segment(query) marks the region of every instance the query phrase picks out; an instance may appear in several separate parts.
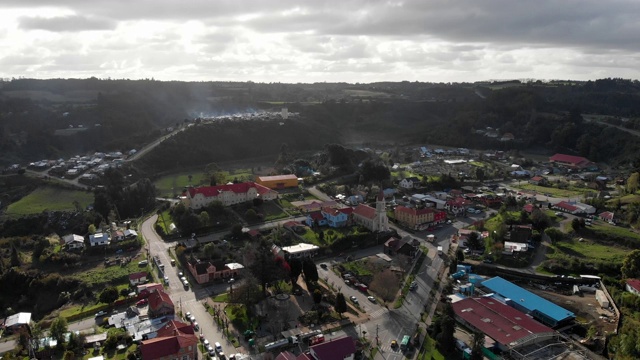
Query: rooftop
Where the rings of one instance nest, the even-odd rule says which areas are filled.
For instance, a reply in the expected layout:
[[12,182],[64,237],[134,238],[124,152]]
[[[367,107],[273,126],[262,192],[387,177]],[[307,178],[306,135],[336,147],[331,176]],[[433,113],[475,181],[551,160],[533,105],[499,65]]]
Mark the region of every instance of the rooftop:
[[292,254],[309,251],[318,250],[319,248],[318,246],[311,244],[303,243],[299,243],[299,244],[291,246],[283,247],[282,250],[291,254]]

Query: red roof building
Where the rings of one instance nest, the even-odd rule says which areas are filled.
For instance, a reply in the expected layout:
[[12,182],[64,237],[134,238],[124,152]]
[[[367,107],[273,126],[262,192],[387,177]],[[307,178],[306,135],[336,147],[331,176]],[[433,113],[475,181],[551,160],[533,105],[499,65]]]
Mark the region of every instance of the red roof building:
[[188,360],[194,360],[198,359],[198,348],[197,350],[198,339],[192,326],[175,320],[171,320],[167,324],[157,331],[157,337],[142,341],[140,347],[142,359],[147,360],[171,360],[175,359]]
[[185,191],[181,197],[182,202],[188,207],[194,209],[198,209],[208,205],[214,201],[219,201],[225,206],[252,201],[258,197],[264,200],[272,200],[277,198],[278,193],[262,185],[251,182],[246,182],[242,183],[194,188],[192,187]]
[[627,279],[626,282],[626,290],[636,295],[640,295],[640,280],[636,279]]
[[201,261],[197,259],[192,259],[187,262],[187,268],[196,280],[198,284],[204,284],[215,280],[232,278],[237,276],[240,269],[235,267],[231,268],[222,260],[214,261]]
[[479,331],[495,340],[498,345],[503,351],[518,348],[551,339],[554,335],[554,330],[536,321],[529,316],[491,297],[483,297],[479,298],[467,298],[459,301],[452,304],[455,314],[457,320],[471,329]]
[[275,357],[275,360],[295,360],[298,358],[294,354],[288,351],[283,351]]
[[416,209],[399,205],[395,208],[394,213],[396,220],[403,225],[415,230],[423,230],[433,225],[446,221],[446,212],[430,208]]
[[139,284],[143,284],[147,282],[147,272],[138,272],[129,275],[129,280],[131,285],[134,286]]
[[359,204],[353,211],[354,216],[357,216],[362,217],[368,219],[373,219],[375,216],[375,208],[372,207],[364,204]]
[[148,312],[150,318],[155,318],[163,316],[175,314],[175,307],[173,302],[169,296],[164,290],[159,290],[154,292],[149,295],[148,300],[149,305]]
[[584,168],[592,164],[589,160],[583,157],[569,155],[563,154],[556,154],[549,158],[549,162],[554,164],[571,168],[578,169]]
[[579,208],[567,202],[563,201],[559,202],[552,206],[559,210],[569,213],[573,214],[579,212],[580,210]]
[[316,360],[353,360],[356,352],[355,341],[351,336],[347,336],[342,338],[334,339],[316,345],[310,346],[309,351],[311,356]]
[[609,222],[614,220],[614,213],[612,212],[607,211],[599,214],[598,215],[599,218],[605,221]]

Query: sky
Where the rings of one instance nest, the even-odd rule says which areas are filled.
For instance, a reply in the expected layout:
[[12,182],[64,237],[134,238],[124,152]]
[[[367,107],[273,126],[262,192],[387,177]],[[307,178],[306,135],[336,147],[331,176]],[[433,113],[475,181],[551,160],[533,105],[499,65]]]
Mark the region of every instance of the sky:
[[369,83],[380,81],[464,82],[514,79],[567,80],[592,80],[608,77],[640,79],[640,0],[421,0],[403,1],[349,0],[262,0],[1,0],[0,5],[0,78],[81,78],[144,79],[194,81],[241,81],[294,83],[329,82]]

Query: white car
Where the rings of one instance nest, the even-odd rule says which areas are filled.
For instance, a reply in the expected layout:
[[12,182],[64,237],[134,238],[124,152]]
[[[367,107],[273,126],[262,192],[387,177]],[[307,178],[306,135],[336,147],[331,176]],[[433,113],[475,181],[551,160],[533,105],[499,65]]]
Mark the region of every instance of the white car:
[[207,348],[210,346],[210,343],[206,338],[203,342],[204,347]]
[[368,296],[367,298],[370,302],[375,303],[376,303],[376,301],[375,297],[371,296]]

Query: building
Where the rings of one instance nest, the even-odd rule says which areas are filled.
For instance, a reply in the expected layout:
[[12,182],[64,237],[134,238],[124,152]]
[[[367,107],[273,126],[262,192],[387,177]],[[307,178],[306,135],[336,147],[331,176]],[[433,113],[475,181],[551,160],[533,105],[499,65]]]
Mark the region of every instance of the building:
[[565,324],[575,319],[575,314],[549,301],[499,277],[495,277],[484,281],[480,284],[503,299],[506,304],[526,314],[530,315],[534,318],[547,326],[554,327]]
[[136,231],[131,229],[128,229],[124,231],[124,235],[125,239],[134,239],[138,237],[138,235]]
[[478,298],[465,298],[452,304],[456,320],[470,329],[480,332],[493,339],[500,350],[505,351],[549,340],[554,337],[554,330],[532,319],[523,313],[491,297],[480,297]]
[[309,352],[314,360],[354,360],[356,350],[355,341],[352,337],[348,336],[340,338],[334,339],[318,344],[309,347]]
[[150,318],[156,318],[169,315],[175,315],[175,307],[173,302],[167,293],[165,293],[164,289],[162,289],[151,293],[148,297],[148,314]]
[[353,211],[353,208],[342,208],[338,209],[329,207],[326,208],[323,208],[319,211],[314,212],[307,214],[307,218],[305,222],[309,227],[318,226],[322,226],[326,225],[330,227],[337,228],[347,226],[350,215]]
[[72,234],[68,234],[70,235],[65,235],[63,238],[63,244],[68,250],[75,249],[83,249],[85,246],[84,237],[80,235]]
[[384,194],[380,192],[376,200],[376,207],[374,208],[368,205],[360,204],[353,210],[352,218],[355,223],[365,227],[371,231],[375,232],[378,231],[385,231],[389,230],[388,218],[386,212]]
[[257,176],[256,183],[271,189],[275,189],[294,188],[298,187],[298,177],[294,174],[287,175],[263,176]]
[[597,301],[602,308],[608,308],[610,307],[610,303],[608,298],[604,291],[598,289],[595,293],[595,297]]
[[191,187],[186,190],[181,197],[181,200],[185,206],[194,209],[199,209],[206,206],[215,201],[218,201],[226,206],[252,201],[258,198],[266,201],[276,199],[278,193],[262,185],[251,182],[245,182],[243,183],[221,185],[195,188]]
[[627,291],[638,296],[640,296],[640,280],[638,279],[628,279],[627,278],[625,287]]
[[89,240],[90,246],[97,246],[108,245],[110,242],[109,234],[107,233],[95,233],[97,234],[92,234],[89,236]]
[[384,245],[384,253],[393,255],[400,254],[408,256],[413,256],[417,253],[420,244],[418,240],[413,238],[410,236],[406,236],[401,239],[396,238],[392,237],[387,240]]
[[568,167],[566,168],[577,169],[575,170],[586,168],[592,165],[591,161],[583,157],[561,154],[557,153],[549,158],[549,162],[555,166]]
[[548,183],[547,179],[541,176],[536,176],[532,177],[527,181],[531,184],[535,185],[544,186],[548,184]]
[[193,276],[198,284],[202,284],[217,280],[222,280],[236,277],[241,269],[245,267],[237,263],[225,264],[223,260],[211,261],[200,261],[199,259],[191,258],[187,263],[187,268]]
[[570,214],[594,214],[596,211],[595,207],[590,205],[578,202],[570,201],[562,201],[553,205],[553,208]]
[[289,258],[298,258],[311,257],[315,256],[320,248],[316,245],[304,243],[299,243],[299,244],[291,246],[284,247],[280,249],[283,256],[287,254]]
[[415,209],[399,205],[394,209],[394,216],[399,223],[413,230],[423,230],[433,225],[445,222],[447,218],[446,216],[446,212],[436,210],[432,208]]
[[20,312],[7,317],[3,322],[0,327],[4,329],[9,333],[16,333],[23,328],[30,331],[29,326],[31,319],[31,313],[24,312]]
[[147,276],[148,276],[147,272],[136,272],[138,273],[133,273],[129,275],[129,280],[131,285],[133,286],[137,286],[137,285],[146,283],[148,281]]
[[419,178],[415,177],[410,177],[403,179],[399,182],[399,186],[404,189],[411,189],[419,187],[421,182]]
[[155,337],[151,339],[141,341],[140,350],[143,360],[194,360],[198,359],[198,339],[191,324],[187,324],[174,320],[170,320],[167,324],[158,330]]
[[598,215],[599,218],[604,221],[609,222],[614,222],[614,217],[615,219],[614,213],[609,211],[606,211],[599,214]]

